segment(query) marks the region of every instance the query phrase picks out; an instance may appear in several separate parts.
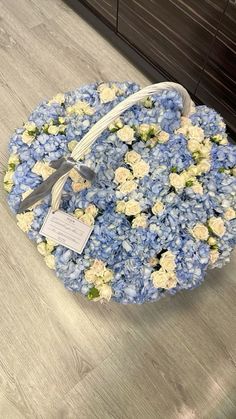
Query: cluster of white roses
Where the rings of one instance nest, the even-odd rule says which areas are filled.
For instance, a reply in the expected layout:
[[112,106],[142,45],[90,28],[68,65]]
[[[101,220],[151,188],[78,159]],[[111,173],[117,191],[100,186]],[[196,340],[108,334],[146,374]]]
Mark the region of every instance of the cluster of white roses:
[[55,257],[56,256],[52,255],[52,251],[53,251],[56,245],[57,244],[53,241],[49,239],[46,239],[46,241],[43,241],[38,244],[37,247],[38,250],[41,255],[44,256],[44,260],[47,266],[51,269],[55,269]]
[[32,223],[34,219],[34,215],[33,211],[29,211],[19,214],[16,215],[17,220],[17,224],[22,231],[27,233],[28,232],[29,232]]
[[151,275],[151,278],[153,282],[154,287],[158,288],[169,289],[175,287],[177,283],[177,280],[175,272],[176,265],[175,260],[175,255],[170,251],[166,251],[161,255],[160,260],[156,258],[152,258],[150,262],[152,266],[154,266],[158,264],[161,266],[159,270],[154,271]]
[[74,211],[74,216],[78,219],[85,224],[90,226],[94,225],[95,221],[95,217],[97,216],[98,212],[98,211],[97,207],[93,204],[89,204],[84,210],[79,208]]
[[[210,248],[210,261],[213,265],[219,257],[217,242],[217,237],[222,237],[225,233],[226,229],[224,224],[224,220],[220,217],[215,217],[213,216],[207,220],[206,226],[202,223],[198,223],[191,229],[191,233],[195,239],[205,241],[209,244]],[[230,220],[236,217],[235,210],[230,207],[225,210],[224,216],[225,220]]]
[[112,270],[106,267],[105,263],[101,260],[96,259],[93,263],[90,268],[85,271],[85,278],[89,284],[93,284],[93,286],[90,290],[88,296],[89,299],[93,299],[95,301],[101,300],[105,300],[109,301],[112,295],[112,289],[109,284],[113,278],[113,274]]
[[157,124],[142,124],[138,126],[137,125],[136,130],[137,136],[143,141],[150,147],[154,147],[158,143],[162,144],[166,143],[169,139],[169,134],[161,129],[161,127]]
[[74,113],[78,115],[93,115],[95,111],[95,109],[90,106],[87,102],[79,100],[72,106],[67,107],[66,110],[68,114],[72,114]]
[[167,142],[169,139],[169,134],[161,129],[161,127],[157,124],[143,124],[136,126],[132,127],[128,125],[123,125],[123,124],[120,118],[108,127],[112,131],[117,131],[117,135],[120,140],[130,145],[135,140],[135,136],[145,142],[147,146],[152,148],[158,143],[162,144]]
[[[122,167],[117,168],[115,172],[115,176],[114,180],[118,185],[117,196],[127,195],[135,190],[138,186],[135,180],[142,178],[149,173],[149,164],[144,161],[139,154],[133,150],[129,151],[125,154],[125,161],[131,168],[129,169]],[[147,218],[145,214],[141,214],[141,207],[139,202],[133,199],[127,201],[123,200],[117,200],[116,211],[119,213],[123,213],[128,216],[135,216],[132,222],[132,228],[141,227],[146,227],[147,223]]]
[[97,88],[99,95],[101,104],[102,103],[107,103],[113,101],[115,98],[123,93],[123,90],[118,88],[115,84],[112,84],[110,87],[107,83],[103,83],[98,86],[98,90]]
[[185,187],[191,187],[196,194],[203,194],[203,188],[197,177],[209,171],[211,166],[210,163],[210,155],[212,144],[210,138],[204,138],[204,132],[202,128],[192,125],[191,120],[185,117],[181,117],[181,127],[176,130],[176,134],[181,133],[185,135],[187,139],[187,147],[196,163],[191,165],[185,170],[180,173],[175,173],[175,168],[172,169],[173,171],[169,176],[170,185],[174,187],[176,191],[180,190]]
[[4,181],[4,189],[9,193],[10,193],[14,185],[14,181],[13,179],[14,173],[16,168],[20,162],[20,160],[18,154],[11,154],[8,161],[8,167],[6,173],[5,172],[3,183]]

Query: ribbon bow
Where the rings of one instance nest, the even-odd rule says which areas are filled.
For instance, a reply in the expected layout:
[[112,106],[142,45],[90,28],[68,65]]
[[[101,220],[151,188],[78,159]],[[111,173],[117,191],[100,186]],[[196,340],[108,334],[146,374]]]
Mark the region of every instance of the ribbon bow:
[[85,165],[80,165],[76,167],[76,161],[71,157],[62,157],[55,161],[50,163],[50,166],[57,170],[52,174],[43,182],[27,197],[22,201],[21,201],[18,213],[21,213],[25,211],[30,207],[50,193],[53,187],[60,178],[69,173],[72,168],[76,168],[80,175],[86,180],[93,181],[95,175],[94,171]]

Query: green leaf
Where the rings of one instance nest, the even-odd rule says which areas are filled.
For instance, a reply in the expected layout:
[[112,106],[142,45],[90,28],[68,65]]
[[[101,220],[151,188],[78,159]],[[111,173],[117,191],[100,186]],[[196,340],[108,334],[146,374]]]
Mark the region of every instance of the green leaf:
[[224,173],[225,169],[223,168],[219,168],[218,171],[220,173]]
[[210,248],[213,250],[218,250],[218,247],[216,243],[215,245],[211,245]]
[[193,181],[190,180],[186,182],[185,185],[186,187],[190,187],[193,186]]
[[12,171],[14,171],[16,167],[17,166],[13,163],[10,163],[8,166],[8,168]]
[[216,138],[218,137],[213,136],[209,138],[211,139],[210,140],[215,143],[217,143],[215,144],[219,143],[219,139]]
[[96,287],[92,287],[89,291],[89,292],[87,296],[89,300],[93,300],[95,298],[99,297],[100,294],[99,293],[98,289]]
[[175,167],[171,167],[170,172],[172,173],[176,173],[177,171],[177,167],[173,166]]

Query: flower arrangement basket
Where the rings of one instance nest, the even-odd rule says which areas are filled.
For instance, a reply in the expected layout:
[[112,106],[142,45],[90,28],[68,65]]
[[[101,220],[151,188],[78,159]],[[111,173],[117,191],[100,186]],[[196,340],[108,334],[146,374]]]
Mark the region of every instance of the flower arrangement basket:
[[[167,82],[155,84],[142,89],[134,82],[110,82],[90,84],[41,102],[30,115],[27,122],[15,131],[10,140],[10,155],[4,181],[10,208],[16,214],[17,224],[35,243],[46,264],[53,270],[69,290],[78,291],[88,299],[96,301],[112,300],[121,303],[141,303],[158,300],[162,296],[197,287],[203,282],[207,269],[223,266],[228,260],[236,242],[236,147],[228,141],[224,121],[216,111],[205,106],[195,106],[186,90],[179,84]],[[76,251],[62,243],[42,234],[42,227],[50,209],[54,212],[60,211],[71,216],[90,229],[90,235],[81,252]]]

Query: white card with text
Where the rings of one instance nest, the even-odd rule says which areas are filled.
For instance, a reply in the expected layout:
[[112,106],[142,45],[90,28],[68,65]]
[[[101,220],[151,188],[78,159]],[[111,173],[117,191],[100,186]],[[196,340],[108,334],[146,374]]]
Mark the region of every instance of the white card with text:
[[60,210],[54,212],[50,209],[45,219],[42,227],[39,233],[44,236],[54,241],[58,244],[60,244],[80,254],[81,254],[94,228],[83,223],[76,218],[74,216]]

